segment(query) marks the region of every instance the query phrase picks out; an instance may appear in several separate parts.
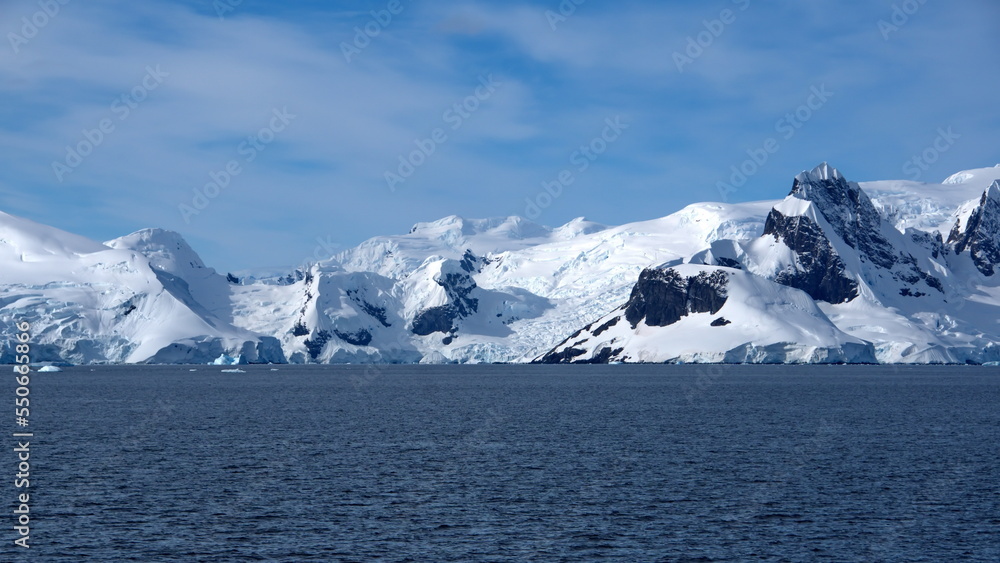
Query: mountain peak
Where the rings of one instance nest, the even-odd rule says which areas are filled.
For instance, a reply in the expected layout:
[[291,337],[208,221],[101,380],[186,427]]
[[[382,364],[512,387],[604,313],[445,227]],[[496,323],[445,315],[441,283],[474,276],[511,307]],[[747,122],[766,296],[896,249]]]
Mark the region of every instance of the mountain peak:
[[[814,202],[824,213],[833,212],[838,213],[844,208],[852,208],[857,206],[867,199],[856,183],[848,182],[837,169],[824,162],[810,171],[804,171],[795,176],[789,196]],[[865,202],[869,207],[871,202]]]
[[144,228],[125,236],[106,242],[107,245],[111,246],[115,244],[121,245],[127,242],[134,244],[139,243],[150,245],[150,244],[188,246],[181,233],[160,228]]
[[577,217],[569,222],[553,230],[553,234],[558,238],[568,240],[578,236],[590,234],[605,230],[609,227],[588,220],[584,217]]
[[105,242],[107,246],[116,249],[125,249],[138,252],[146,256],[154,267],[162,270],[173,271],[176,264],[185,264],[189,267],[198,269],[207,268],[196,252],[179,233],[159,228],[146,228],[118,238]]
[[843,178],[839,170],[825,162],[823,162],[810,171],[804,171],[797,175],[795,179],[800,182],[804,183],[835,180],[841,180]]
[[989,187],[984,194],[983,199],[983,203],[987,199],[992,199],[1000,202],[1000,180],[995,180]]
[[963,231],[963,218],[959,217],[947,241],[954,246],[957,255],[968,249],[975,265],[985,276],[994,276],[996,266],[1000,265],[1000,179],[992,183],[983,194],[978,205],[965,219],[965,225]]
[[888,270],[901,263],[905,273],[895,273],[915,280],[930,279],[928,285],[938,282],[916,266],[916,261],[912,256],[902,254],[888,238],[899,234],[883,218],[870,199],[857,183],[848,181],[835,169],[824,163],[811,172],[805,172],[796,176],[790,197],[810,201],[830,225],[835,233],[849,246],[857,251],[865,261],[870,262],[881,268]]
[[953,174],[940,183],[950,185],[959,185],[964,184],[972,186],[980,185],[980,189],[984,189],[1000,177],[1000,166],[993,166],[959,171]]

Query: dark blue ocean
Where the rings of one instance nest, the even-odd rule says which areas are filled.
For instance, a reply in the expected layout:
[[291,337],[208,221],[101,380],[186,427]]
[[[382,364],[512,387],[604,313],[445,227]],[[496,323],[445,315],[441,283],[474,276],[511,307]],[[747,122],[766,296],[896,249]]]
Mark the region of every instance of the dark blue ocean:
[[[1000,369],[979,367],[415,366],[245,367],[246,373],[224,374],[219,367],[69,367],[62,373],[34,374],[31,386],[31,549],[13,548],[15,444],[9,433],[2,461],[7,525],[0,561],[459,561],[929,561],[1000,561]],[[3,388],[13,403],[12,382]]]

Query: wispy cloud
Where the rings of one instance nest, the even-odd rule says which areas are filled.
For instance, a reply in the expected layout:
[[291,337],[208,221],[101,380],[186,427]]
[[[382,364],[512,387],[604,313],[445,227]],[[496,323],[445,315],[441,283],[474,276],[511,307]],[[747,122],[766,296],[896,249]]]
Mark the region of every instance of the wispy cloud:
[[[144,3],[70,2],[16,52],[8,41],[0,51],[0,148],[7,157],[0,175],[0,204],[6,210],[102,239],[152,225],[180,230],[219,268],[298,263],[323,235],[348,245],[377,234],[404,231],[414,222],[456,213],[478,216],[523,212],[523,199],[536,193],[608,116],[626,115],[633,127],[538,220],[556,224],[582,214],[610,224],[666,214],[692,201],[718,199],[714,186],[737,157],[772,130],[777,119],[800,104],[812,85],[827,84],[838,96],[738,194],[737,200],[780,196],[792,173],[828,158],[860,180],[898,175],[899,163],[939,127],[953,124],[964,136],[931,172],[943,177],[958,168],[992,164],[999,159],[991,144],[1000,116],[991,94],[997,89],[998,38],[989,27],[1000,11],[993,2],[929,3],[886,42],[877,21],[891,13],[891,4],[741,2],[582,4],[553,29],[547,13],[560,3],[409,2],[349,61],[343,51],[383,5],[352,9],[245,3],[220,19],[207,3],[153,2]],[[387,188],[384,175],[416,142],[443,126],[449,137],[395,194]],[[178,208],[232,159],[240,159],[245,169],[204,211],[186,223]],[[239,146],[266,126],[273,110],[285,108],[298,117],[249,163]],[[729,8],[736,16],[681,73],[672,57]],[[471,95],[485,74],[502,85],[453,131],[444,113]],[[52,167],[107,119],[114,126],[88,156],[61,179]],[[39,9],[36,2],[0,4],[0,29],[6,38]],[[136,99],[149,68],[162,70],[163,82]]]

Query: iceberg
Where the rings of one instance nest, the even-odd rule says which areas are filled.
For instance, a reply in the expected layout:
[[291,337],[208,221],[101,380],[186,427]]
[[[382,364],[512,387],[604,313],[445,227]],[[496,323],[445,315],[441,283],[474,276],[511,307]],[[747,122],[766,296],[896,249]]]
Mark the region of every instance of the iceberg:
[[209,365],[226,366],[239,365],[244,363],[243,360],[242,355],[238,355],[234,357],[227,355],[223,353],[216,359],[209,363]]

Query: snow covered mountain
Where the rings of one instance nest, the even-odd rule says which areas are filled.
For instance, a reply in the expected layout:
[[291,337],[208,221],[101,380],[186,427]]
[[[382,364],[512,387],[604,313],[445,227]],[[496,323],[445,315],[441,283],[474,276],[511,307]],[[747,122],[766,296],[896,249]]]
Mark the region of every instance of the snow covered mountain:
[[[936,227],[931,233],[910,227],[901,233],[857,183],[847,181],[837,170],[825,164],[795,177],[790,194],[769,211],[761,236],[747,240],[721,239],[694,255],[644,272],[620,312],[587,326],[538,359],[544,362],[647,361],[832,362],[857,361],[951,363],[996,361],[1000,356],[1000,281],[994,276],[1000,257],[1000,181],[992,182],[976,200],[952,205],[950,237],[945,242]],[[699,280],[708,272],[733,288],[733,298],[703,297]],[[655,311],[676,311],[665,319],[636,313],[651,308]],[[785,286],[785,293],[777,292],[772,285]],[[803,313],[816,319],[802,323]],[[799,294],[787,294],[787,287],[799,290]],[[796,332],[792,327],[806,327],[806,333]],[[871,350],[857,348],[863,341]],[[730,304],[739,295],[740,306]]]
[[[640,272],[649,265],[685,256],[722,237],[749,238],[759,232],[772,201],[735,205],[698,203],[662,219],[609,228],[580,218],[553,230],[516,217],[491,220],[468,220],[452,216],[432,223],[419,223],[406,235],[375,238],[312,268],[292,283],[255,284],[233,288],[237,324],[245,329],[278,336],[290,361],[347,362],[510,362],[530,360],[580,325],[599,317],[626,297]],[[343,338],[362,329],[373,338]]]
[[[194,294],[204,297],[209,284],[191,285],[177,273],[190,274],[161,255],[146,255],[142,252],[172,247],[182,241],[178,235],[161,231],[142,232],[113,242],[113,247],[0,212],[0,323],[5,337],[0,341],[0,362],[13,363],[12,333],[15,322],[28,321],[32,326],[32,361],[39,362],[101,363],[105,362],[202,363],[224,354],[243,356],[248,361],[285,362],[279,342],[273,337],[257,335],[231,325],[227,320],[198,301]],[[196,264],[204,267],[184,242],[177,250]],[[192,282],[203,278],[187,275]]]
[[848,335],[837,328],[806,293],[734,268],[685,264],[672,267],[644,270],[628,301],[616,310],[573,334],[540,359],[542,363],[675,362],[779,363],[876,363],[875,350],[870,343]]
[[864,182],[860,183],[861,188],[866,192],[882,215],[900,231],[910,228],[931,232],[939,232],[946,237],[954,224],[955,214],[959,207],[978,198],[992,183],[1000,179],[1000,165],[959,172],[939,183],[926,183],[903,180]]
[[[854,183],[826,164],[796,176],[787,198],[739,204],[699,203],[662,218],[613,227],[578,219],[554,229],[517,217],[477,220],[452,217],[416,225],[405,235],[376,237],[326,260],[281,276],[243,281],[217,273],[176,233],[150,228],[102,244],[5,214],[0,215],[0,331],[9,332],[17,319],[35,325],[36,361],[93,362],[208,362],[223,354],[251,362],[335,363],[496,362],[980,362],[1000,360],[1000,167],[960,172],[939,185],[897,181]],[[10,345],[0,342],[0,361],[12,360]]]

